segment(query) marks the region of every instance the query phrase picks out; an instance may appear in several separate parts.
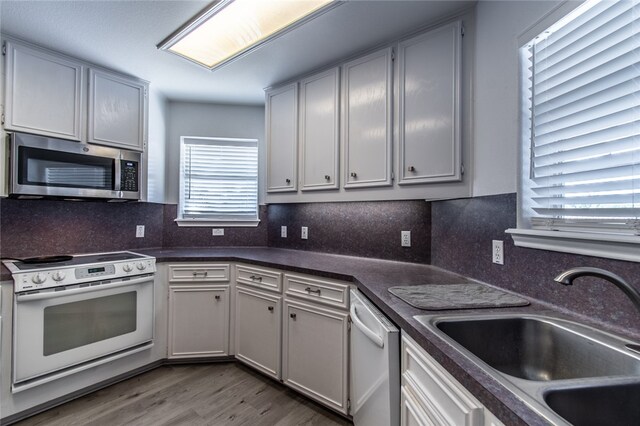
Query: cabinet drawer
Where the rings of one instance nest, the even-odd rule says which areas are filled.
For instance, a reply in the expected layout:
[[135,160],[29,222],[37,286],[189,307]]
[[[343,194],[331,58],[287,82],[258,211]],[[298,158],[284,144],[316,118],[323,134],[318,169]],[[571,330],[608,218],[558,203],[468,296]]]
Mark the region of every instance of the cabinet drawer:
[[236,282],[261,289],[273,291],[281,293],[282,289],[282,273],[275,270],[238,265],[236,268]]
[[284,288],[287,295],[328,305],[338,307],[347,308],[349,303],[349,284],[340,282],[295,275],[285,274],[284,279]]
[[175,265],[169,265],[169,282],[229,282],[229,264],[177,264]]
[[417,399],[423,406],[432,418],[437,418],[439,424],[454,426],[458,425],[479,426],[483,425],[484,407],[460,384],[434,360],[406,336],[402,336],[402,384],[411,387],[415,392]]

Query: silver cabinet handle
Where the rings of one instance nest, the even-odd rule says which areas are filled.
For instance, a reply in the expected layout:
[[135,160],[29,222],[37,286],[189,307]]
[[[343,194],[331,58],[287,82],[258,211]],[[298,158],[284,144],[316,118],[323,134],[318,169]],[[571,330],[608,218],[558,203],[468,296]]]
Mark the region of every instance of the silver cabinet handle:
[[291,318],[295,320],[296,318],[296,313],[290,313],[290,318]]
[[250,275],[250,279],[254,281],[257,281],[262,282],[262,277],[260,276],[256,276],[252,275],[251,277]]
[[274,307],[273,306],[269,306],[268,309],[271,313],[272,312],[274,311]]
[[305,288],[305,291],[309,293],[317,293],[319,296],[321,293],[321,289],[313,289],[309,287]]
[[193,273],[193,277],[196,277],[201,274],[203,277],[207,277],[208,273],[208,271],[204,271],[198,272],[199,271],[194,271]]

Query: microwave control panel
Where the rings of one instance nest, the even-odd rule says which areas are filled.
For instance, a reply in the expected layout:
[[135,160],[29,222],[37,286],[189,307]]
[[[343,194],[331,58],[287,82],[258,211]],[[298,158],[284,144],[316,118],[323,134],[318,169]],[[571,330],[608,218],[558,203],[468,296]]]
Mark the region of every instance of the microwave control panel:
[[121,191],[127,191],[138,192],[138,162],[134,161],[126,160],[121,160]]

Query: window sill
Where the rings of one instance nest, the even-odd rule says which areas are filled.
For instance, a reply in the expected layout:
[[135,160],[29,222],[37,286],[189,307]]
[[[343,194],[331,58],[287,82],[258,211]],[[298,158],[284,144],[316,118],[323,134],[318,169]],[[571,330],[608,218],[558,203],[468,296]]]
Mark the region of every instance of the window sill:
[[640,236],[569,232],[561,231],[551,231],[524,229],[507,229],[505,232],[511,235],[516,246],[530,248],[562,252],[583,255],[600,257],[635,262],[640,262]]
[[174,220],[179,227],[257,227],[261,221],[259,219],[253,220],[230,220],[226,221],[222,220],[188,219],[177,218]]

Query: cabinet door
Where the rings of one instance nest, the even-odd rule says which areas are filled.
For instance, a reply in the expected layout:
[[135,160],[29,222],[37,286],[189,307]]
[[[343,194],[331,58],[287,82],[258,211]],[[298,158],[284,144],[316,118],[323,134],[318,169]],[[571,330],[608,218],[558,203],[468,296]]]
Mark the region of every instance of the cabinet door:
[[147,86],[148,85],[137,80],[98,70],[89,69],[89,109],[88,142],[105,145],[143,151],[146,143]]
[[169,358],[192,358],[228,355],[229,303],[229,286],[216,286],[200,285],[198,286],[170,286],[169,307]]
[[297,190],[297,169],[298,93],[297,83],[266,93],[266,124],[267,154],[267,192],[285,192]]
[[282,375],[284,383],[304,394],[342,413],[347,413],[348,343],[348,313],[322,308],[309,304],[305,304],[286,300],[284,309],[283,346],[283,362]]
[[5,129],[81,141],[81,113],[84,82],[84,69],[82,65],[45,50],[12,42],[6,42],[6,96]]
[[392,68],[392,49],[388,48],[345,64],[343,68],[343,116],[342,125],[343,129],[345,188],[391,185],[392,181]]
[[339,69],[335,68],[304,80],[300,84],[300,132],[301,154],[301,172],[302,190],[337,189],[338,185],[339,103]]
[[457,181],[461,180],[460,94],[461,64],[461,22],[456,22],[399,43],[399,74],[398,119],[400,156],[399,175],[399,184]]
[[235,338],[236,352],[236,358],[274,378],[280,379],[281,342],[280,335],[282,314],[281,307],[281,297],[255,291],[236,286]]

